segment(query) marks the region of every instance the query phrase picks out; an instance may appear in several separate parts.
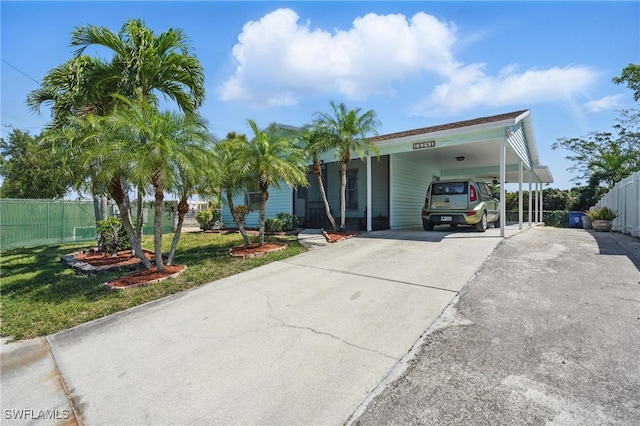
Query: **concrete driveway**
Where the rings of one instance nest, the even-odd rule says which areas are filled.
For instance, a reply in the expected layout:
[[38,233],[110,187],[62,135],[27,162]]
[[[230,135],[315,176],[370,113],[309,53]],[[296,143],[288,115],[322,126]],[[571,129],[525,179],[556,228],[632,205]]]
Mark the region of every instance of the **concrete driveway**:
[[640,239],[619,233],[539,227],[505,240],[462,291],[456,302],[449,305],[431,328],[416,356],[401,375],[354,415],[349,424],[360,426],[395,425],[640,425]]
[[[26,424],[6,409],[42,410],[85,424],[343,424],[375,388],[385,380],[500,243],[499,230],[493,228],[482,234],[462,229],[452,232],[427,232],[415,229],[403,231],[378,231],[314,249],[295,257],[280,261],[40,339],[3,345],[2,394],[3,424]],[[37,424],[58,423],[39,418]],[[518,232],[511,226],[507,233]]]

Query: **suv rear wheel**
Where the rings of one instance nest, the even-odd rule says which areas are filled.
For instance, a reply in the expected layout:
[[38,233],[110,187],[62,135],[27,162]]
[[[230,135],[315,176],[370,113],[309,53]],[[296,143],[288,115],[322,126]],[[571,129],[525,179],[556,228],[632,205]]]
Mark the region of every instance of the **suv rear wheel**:
[[485,232],[487,228],[488,223],[487,220],[487,213],[485,212],[484,211],[481,220],[481,221],[476,224],[476,230],[479,232]]
[[423,220],[423,227],[425,231],[432,231],[434,229],[434,225],[430,223],[426,222],[428,221]]

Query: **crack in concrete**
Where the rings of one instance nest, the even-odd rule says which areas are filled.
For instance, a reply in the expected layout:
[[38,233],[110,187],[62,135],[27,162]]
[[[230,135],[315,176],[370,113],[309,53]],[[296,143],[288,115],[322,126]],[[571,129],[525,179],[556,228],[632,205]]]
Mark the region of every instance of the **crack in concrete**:
[[267,294],[255,289],[247,288],[263,296],[269,309],[268,317],[279,322],[282,327],[291,328],[301,330],[306,330],[318,335],[326,336],[339,341],[351,347],[370,352],[380,355],[386,358],[398,361],[398,358],[371,348],[364,347],[348,341],[331,333],[317,330],[311,327],[305,326],[300,326],[293,324],[289,324],[274,314],[274,310],[271,304],[270,298]]
[[67,381],[60,370],[58,362],[51,345],[49,338],[45,336],[43,339],[45,343],[50,356],[54,365],[54,371],[59,381],[60,386],[67,399],[73,415],[73,418],[69,418],[65,424],[73,425],[75,419],[75,425],[80,426],[84,426],[84,420],[81,409],[74,396],[72,390],[69,389]]
[[458,290],[454,290],[430,285],[420,284],[388,278],[383,278],[370,275],[352,272],[320,267],[316,266],[300,264],[292,262],[287,262],[287,260],[282,260],[281,263],[288,263],[296,266],[303,267],[318,269],[331,272],[340,273],[379,280],[406,285],[424,288],[439,290],[458,294]]

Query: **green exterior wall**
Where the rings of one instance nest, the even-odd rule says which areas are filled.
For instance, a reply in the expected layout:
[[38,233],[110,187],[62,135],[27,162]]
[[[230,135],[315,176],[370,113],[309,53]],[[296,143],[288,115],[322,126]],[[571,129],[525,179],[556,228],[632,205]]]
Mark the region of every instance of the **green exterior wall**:
[[421,211],[424,204],[424,199],[427,188],[434,176],[439,176],[439,170],[427,167],[422,163],[414,160],[409,156],[395,155],[390,157],[391,163],[390,167],[391,175],[391,220],[390,225],[391,229],[395,229],[419,226],[422,226],[421,215]]

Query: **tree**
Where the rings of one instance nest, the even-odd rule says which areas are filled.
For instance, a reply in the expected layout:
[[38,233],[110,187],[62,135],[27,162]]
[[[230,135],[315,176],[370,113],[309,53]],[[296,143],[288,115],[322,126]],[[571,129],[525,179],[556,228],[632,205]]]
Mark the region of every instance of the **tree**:
[[[172,265],[174,257],[180,237],[185,217],[189,210],[188,198],[195,193],[203,193],[210,185],[209,176],[217,176],[218,172],[218,164],[216,158],[216,152],[212,149],[206,149],[201,156],[196,156],[195,161],[191,164],[177,164],[178,172],[172,186],[171,192],[177,195],[179,199],[177,206],[178,220],[170,249],[167,258],[167,265]],[[213,141],[213,137],[209,138]]]
[[571,191],[558,189],[554,188],[545,188],[542,192],[543,205],[546,210],[558,210],[558,211],[571,209],[575,202],[575,195]]
[[12,129],[7,138],[0,138],[0,175],[4,178],[0,191],[3,198],[55,199],[64,197],[70,182],[64,158],[56,155],[40,136],[31,136],[28,132],[24,132],[18,129]]
[[[92,74],[91,87],[115,84],[118,93],[130,99],[140,97],[147,102],[153,101],[157,92],[175,101],[181,110],[188,112],[194,112],[204,101],[204,71],[199,61],[191,52],[185,35],[181,30],[170,29],[156,36],[139,18],[125,22],[118,35],[105,27],[87,26],[80,26],[72,34],[71,46],[79,46],[75,56],[80,56],[87,47],[93,45],[101,46],[114,51],[114,56],[107,66],[97,68]],[[140,240],[142,228],[142,192],[138,191],[137,232]],[[125,196],[128,202],[128,191]]]
[[[109,155],[110,167],[114,167],[113,175],[117,175],[128,166],[130,171],[128,178],[139,188],[151,185],[154,197],[154,241],[155,263],[157,271],[164,271],[164,264],[162,256],[162,214],[164,207],[164,193],[180,186],[183,193],[193,176],[211,153],[207,149],[207,144],[211,139],[203,120],[194,113],[161,112],[153,105],[143,100],[130,101],[120,97],[121,103],[107,119],[108,129],[112,136],[104,139],[109,146],[100,146],[97,152],[104,152]],[[115,141],[125,141],[121,150],[110,147]]]
[[47,105],[51,107],[52,127],[58,128],[64,125],[69,117],[91,114],[104,116],[112,110],[114,102],[110,95],[118,90],[113,80],[98,80],[97,76],[102,74],[108,65],[99,59],[84,55],[80,55],[49,71],[44,77],[40,87],[27,95],[27,103],[35,113],[39,113],[42,105]]
[[239,159],[241,166],[241,175],[248,177],[258,184],[260,195],[259,230],[259,246],[264,245],[264,238],[266,214],[266,204],[269,196],[268,189],[272,187],[280,188],[282,184],[293,186],[307,185],[306,172],[306,154],[303,149],[296,144],[294,135],[272,123],[266,130],[259,129],[253,120],[248,120],[249,124],[254,134],[253,138],[249,142],[239,144]]
[[[106,28],[93,26],[80,26],[72,34],[71,45],[79,47],[73,60],[50,73],[50,79],[46,79],[42,92],[32,94],[32,104],[39,104],[48,100],[54,102],[54,113],[60,112],[60,116],[64,119],[68,112],[88,112],[92,114],[108,115],[113,107],[113,103],[96,104],[94,100],[109,100],[112,93],[118,93],[129,99],[141,98],[144,102],[154,102],[158,93],[174,100],[182,111],[194,112],[204,101],[204,72],[199,60],[192,54],[183,31],[171,29],[156,36],[140,19],[126,22],[117,34]],[[129,190],[127,166],[118,169],[118,174],[105,178],[101,171],[103,182],[107,180],[113,198],[128,211],[120,213],[129,218]],[[92,45],[104,46],[114,52],[113,58],[107,63],[83,55],[85,48]],[[130,236],[133,248],[137,246],[135,242],[141,240],[142,222],[142,195],[145,188],[138,186],[138,210],[135,230],[126,224],[127,232],[134,232],[137,236]],[[123,153],[121,141],[113,145]],[[144,253],[134,248],[139,257],[145,258]]]
[[238,134],[230,131],[225,140],[216,145],[216,156],[219,172],[218,179],[221,189],[225,192],[230,213],[246,245],[250,244],[250,239],[246,232],[244,219],[246,215],[242,209],[238,209],[234,206],[233,197],[238,191],[244,189],[246,177],[242,175],[242,165],[240,162],[241,146],[248,143],[246,136]]
[[327,217],[332,226],[334,231],[337,230],[336,222],[331,212],[322,177],[322,169],[320,163],[320,155],[330,149],[331,139],[319,126],[308,126],[301,132],[299,137],[312,163],[312,172],[316,177]]
[[181,30],[172,28],[157,35],[139,19],[133,19],[124,23],[119,33],[115,33],[107,28],[94,26],[80,26],[72,34],[71,46],[79,46],[75,56],[80,56],[88,46],[95,45],[104,47],[113,51],[114,56],[107,67],[101,67],[94,74],[96,84],[112,81],[117,82],[118,93],[130,98],[140,96],[148,102],[157,92],[175,101],[181,110],[192,113],[203,103],[205,95],[203,67],[188,45],[186,36]]
[[626,143],[627,139],[626,129],[617,128],[618,135],[608,132],[593,132],[585,137],[571,138],[560,138],[552,145],[552,149],[563,148],[573,153],[565,157],[575,164],[567,170],[578,172],[575,181],[585,180],[597,185],[604,183],[607,188],[612,188],[615,184],[635,171],[640,170],[640,153],[633,146]]
[[379,156],[379,149],[366,137],[370,134],[377,135],[377,128],[380,124],[373,109],[362,113],[360,108],[348,110],[344,103],[337,104],[332,101],[330,105],[331,113],[317,112],[315,122],[322,130],[330,135],[331,141],[330,145],[336,152],[341,164],[341,230],[345,231],[346,215],[346,181],[347,167],[351,160],[352,151],[361,158],[369,155],[369,150]]
[[[93,76],[98,70],[107,66],[103,61],[84,55],[73,58],[48,72],[44,77],[40,88],[29,93],[26,101],[34,112],[39,113],[42,105],[49,105],[51,109],[52,124],[44,131],[45,140],[49,141],[51,152],[61,159],[65,164],[65,173],[70,176],[70,186],[81,192],[87,185],[94,196],[94,202],[96,206],[96,212],[101,211],[102,215],[96,214],[96,222],[107,219],[107,199],[104,189],[98,189],[92,182],[86,183],[86,171],[82,168],[74,155],[80,152],[68,143],[70,139],[64,139],[64,133],[61,129],[71,120],[90,115],[105,116],[113,107],[113,100],[109,95],[117,89],[112,81],[96,82]],[[98,209],[98,195],[101,205]]]
[[630,64],[623,69],[621,75],[612,79],[613,83],[620,84],[626,82],[628,88],[634,91],[634,95],[633,96],[635,101],[640,101],[640,65],[636,64]]

